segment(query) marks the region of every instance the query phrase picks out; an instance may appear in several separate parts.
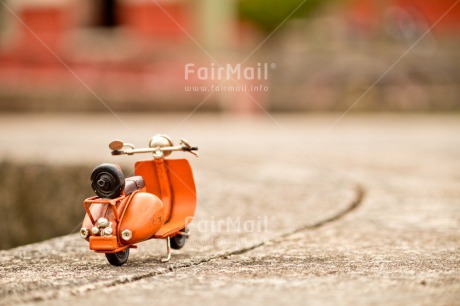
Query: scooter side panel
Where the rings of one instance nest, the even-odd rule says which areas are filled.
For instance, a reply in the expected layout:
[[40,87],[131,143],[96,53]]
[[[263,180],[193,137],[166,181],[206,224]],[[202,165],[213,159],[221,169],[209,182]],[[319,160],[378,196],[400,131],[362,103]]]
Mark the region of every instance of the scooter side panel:
[[122,237],[121,233],[125,230],[128,230],[132,232],[132,238],[127,241],[120,239],[120,243],[128,244],[137,243],[148,239],[158,231],[162,226],[164,221],[163,214],[163,204],[157,196],[146,192],[140,192],[135,194],[127,208],[118,228],[118,237]]

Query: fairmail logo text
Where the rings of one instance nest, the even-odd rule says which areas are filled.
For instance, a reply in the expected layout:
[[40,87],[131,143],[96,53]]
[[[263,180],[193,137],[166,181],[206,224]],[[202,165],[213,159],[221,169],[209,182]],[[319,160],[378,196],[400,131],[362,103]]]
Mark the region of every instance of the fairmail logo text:
[[249,80],[268,80],[269,76],[269,71],[276,68],[276,64],[263,63],[259,63],[255,66],[244,66],[241,64],[234,64],[219,65],[212,63],[208,66],[198,66],[192,62],[185,65],[185,80],[189,80],[191,78],[196,78],[200,80],[213,81],[217,81],[234,80],[238,81]]

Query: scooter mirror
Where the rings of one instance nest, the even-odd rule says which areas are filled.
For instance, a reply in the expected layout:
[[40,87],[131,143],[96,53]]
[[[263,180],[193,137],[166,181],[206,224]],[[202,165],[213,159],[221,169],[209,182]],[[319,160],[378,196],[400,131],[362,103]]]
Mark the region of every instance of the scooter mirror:
[[183,139],[181,139],[180,142],[182,145],[188,148],[191,148],[191,145],[188,143],[189,142]]
[[124,145],[124,142],[120,140],[112,140],[114,141],[110,142],[109,147],[111,150],[115,150],[117,151],[122,149]]

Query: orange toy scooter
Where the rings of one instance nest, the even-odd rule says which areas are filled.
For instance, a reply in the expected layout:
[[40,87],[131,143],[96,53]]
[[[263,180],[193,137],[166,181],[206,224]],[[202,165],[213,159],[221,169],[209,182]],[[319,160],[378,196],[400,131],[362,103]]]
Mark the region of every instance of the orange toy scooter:
[[166,239],[167,247],[167,257],[161,260],[165,262],[170,260],[171,254],[170,248],[181,249],[184,245],[189,235],[187,226],[193,218],[196,206],[196,190],[192,170],[187,159],[165,160],[173,151],[182,151],[191,153],[198,156],[195,152],[199,148],[190,146],[187,141],[181,140],[180,145],[175,147],[170,137],[159,134],[153,136],[149,144],[149,148],[135,149],[133,145],[117,140],[112,141],[109,146],[112,151],[112,155],[131,155],[141,153],[153,153],[153,160],[140,161],[135,164],[135,176],[125,179],[120,167],[113,164],[102,164],[95,168],[91,175],[92,187],[97,196],[86,199],[83,204],[86,211],[86,215],[80,233],[81,237],[89,242],[90,249],[99,253],[105,253],[106,257],[110,264],[120,266],[126,262],[129,256],[129,248],[138,248],[135,244],[150,239]]

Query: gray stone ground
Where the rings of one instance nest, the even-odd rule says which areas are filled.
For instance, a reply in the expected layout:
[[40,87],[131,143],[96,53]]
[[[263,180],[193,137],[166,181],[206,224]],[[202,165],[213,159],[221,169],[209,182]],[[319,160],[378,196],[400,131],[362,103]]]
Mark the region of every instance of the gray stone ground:
[[[331,129],[338,115],[285,116],[243,118],[209,115],[195,115],[181,123],[186,116],[145,116],[122,115],[123,125],[110,116],[77,116],[55,117],[33,116],[1,116],[0,125],[4,132],[0,137],[1,156],[18,161],[32,159],[45,162],[66,163],[86,162],[94,164],[121,160],[108,156],[106,145],[111,138],[120,137],[141,147],[157,131],[169,133],[175,138],[184,137],[201,147],[200,159],[190,158],[196,175],[199,204],[191,239],[183,250],[175,252],[167,265],[158,261],[164,250],[163,241],[151,241],[139,244],[139,250],[133,251],[127,264],[120,268],[110,266],[101,255],[91,253],[84,242],[75,234],[0,252],[0,304],[76,305],[94,303],[120,305],[213,304],[230,305],[244,303],[269,305],[288,304],[337,305],[460,305],[460,119],[458,115],[350,115]],[[241,229],[235,226],[216,228],[227,220],[240,221]],[[121,157],[126,162],[136,158]]]

